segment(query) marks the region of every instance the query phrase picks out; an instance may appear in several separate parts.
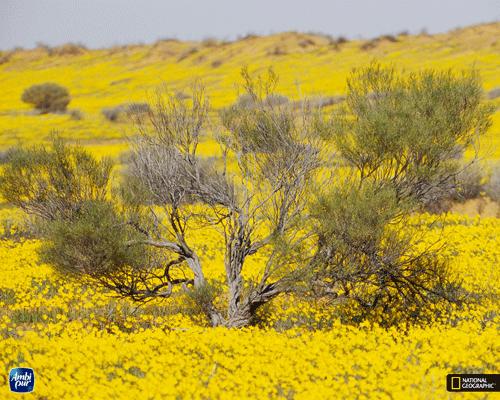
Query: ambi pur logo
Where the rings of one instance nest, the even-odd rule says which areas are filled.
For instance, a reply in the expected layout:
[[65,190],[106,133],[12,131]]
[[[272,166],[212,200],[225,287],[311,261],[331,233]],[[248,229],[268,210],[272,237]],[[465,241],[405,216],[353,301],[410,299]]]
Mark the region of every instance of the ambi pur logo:
[[29,368],[24,368],[20,367],[11,369],[9,376],[10,391],[20,393],[25,393],[32,392],[34,389],[35,378],[33,369]]

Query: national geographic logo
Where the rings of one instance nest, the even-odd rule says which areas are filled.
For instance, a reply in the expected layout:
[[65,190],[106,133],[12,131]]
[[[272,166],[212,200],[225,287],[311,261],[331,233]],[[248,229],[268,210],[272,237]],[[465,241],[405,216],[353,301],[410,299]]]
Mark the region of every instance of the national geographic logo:
[[452,392],[500,392],[500,374],[447,374],[447,391]]

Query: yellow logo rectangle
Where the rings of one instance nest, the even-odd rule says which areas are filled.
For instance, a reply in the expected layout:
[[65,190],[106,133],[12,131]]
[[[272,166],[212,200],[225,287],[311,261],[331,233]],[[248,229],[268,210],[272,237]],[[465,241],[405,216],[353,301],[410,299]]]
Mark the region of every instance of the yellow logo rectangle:
[[460,390],[461,388],[461,377],[452,377],[451,380],[451,389],[454,390]]

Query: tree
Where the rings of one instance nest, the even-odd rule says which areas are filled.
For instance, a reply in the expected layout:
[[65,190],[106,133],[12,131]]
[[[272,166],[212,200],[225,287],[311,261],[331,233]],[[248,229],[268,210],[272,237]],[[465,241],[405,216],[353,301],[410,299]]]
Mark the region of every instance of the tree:
[[[237,103],[221,112],[218,139],[221,155],[208,160],[197,153],[200,139],[208,127],[209,104],[202,86],[195,84],[190,99],[182,99],[162,89],[150,103],[150,111],[137,117],[138,133],[132,144],[132,155],[119,183],[119,200],[110,194],[111,163],[107,160],[97,161],[80,148],[70,147],[55,138],[52,148],[16,149],[10,152],[0,178],[0,189],[4,198],[38,217],[45,239],[42,253],[46,260],[63,271],[98,283],[121,295],[140,301],[173,296],[175,286],[181,286],[198,304],[213,326],[241,327],[253,323],[257,308],[284,292],[309,293],[357,302],[365,310],[392,309],[412,316],[418,304],[459,299],[460,289],[436,249],[421,249],[403,226],[433,188],[439,188],[456,174],[450,156],[452,147],[470,145],[475,132],[480,135],[487,127],[489,110],[480,104],[480,86],[475,75],[456,76],[431,72],[400,77],[393,70],[374,65],[353,74],[348,83],[347,106],[329,120],[306,104],[298,111],[289,104],[265,101],[274,95],[278,77],[271,71],[257,80],[243,69],[244,89],[254,105],[250,108]],[[190,234],[194,229],[217,230],[224,244],[227,309],[214,302],[216,288],[206,275],[199,255],[200,243],[193,243]],[[246,275],[248,257],[258,253],[264,261],[258,270]],[[333,148],[338,152],[334,162],[343,164],[340,173],[330,162]]]

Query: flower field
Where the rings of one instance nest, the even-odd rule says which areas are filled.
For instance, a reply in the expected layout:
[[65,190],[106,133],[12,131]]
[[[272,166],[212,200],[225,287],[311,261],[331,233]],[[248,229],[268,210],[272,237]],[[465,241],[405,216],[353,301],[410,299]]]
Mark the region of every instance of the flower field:
[[[27,365],[36,371],[36,391],[27,397],[40,399],[179,398],[292,398],[302,399],[347,398],[378,398],[413,399],[446,398],[445,377],[449,372],[494,373],[499,360],[498,327],[498,292],[500,248],[500,224],[497,219],[449,216],[429,234],[430,242],[439,234],[447,235],[453,269],[463,277],[468,288],[488,295],[485,301],[462,310],[453,311],[428,325],[384,328],[364,322],[357,326],[340,323],[335,317],[333,309],[323,305],[293,302],[286,298],[277,299],[260,326],[238,330],[205,327],[199,315],[181,315],[178,308],[158,303],[139,308],[125,300],[111,300],[107,294],[66,278],[56,276],[48,266],[39,264],[36,253],[37,241],[29,240],[20,242],[5,240],[0,243],[3,278],[1,285],[0,330],[1,377],[0,396],[6,399],[10,396],[5,373],[14,366]],[[207,258],[217,245],[213,239],[207,246]],[[473,394],[469,398],[485,398]]]
[[[300,300],[286,294],[262,309],[258,325],[244,329],[210,328],[201,313],[179,292],[170,299],[140,306],[128,300],[113,298],[110,293],[57,273],[38,259],[39,241],[16,234],[22,229],[21,213],[0,202],[0,393],[0,399],[17,399],[23,396],[9,391],[7,374],[12,367],[26,366],[35,369],[35,390],[23,398],[43,400],[62,399],[348,399],[411,399],[496,398],[485,393],[446,393],[446,375],[450,373],[497,373],[500,362],[499,326],[500,218],[450,214],[438,217],[429,215],[415,216],[415,229],[426,230],[426,246],[444,238],[452,271],[476,297],[465,307],[439,310],[431,321],[417,325],[403,324],[386,328],[374,322],[340,319],[334,303]],[[293,98],[297,92],[296,81],[300,78],[300,91],[310,95],[342,95],[348,70],[376,58],[413,70],[422,67],[448,68],[474,65],[479,69],[486,92],[500,85],[500,56],[498,38],[500,24],[490,24],[440,36],[403,37],[395,43],[382,43],[373,51],[360,51],[360,42],[353,41],[334,51],[317,37],[317,45],[309,50],[296,45],[294,33],[244,40],[214,48],[195,43],[167,42],[121,49],[91,51],[74,57],[54,58],[39,54],[40,50],[15,53],[10,61],[0,66],[0,152],[15,144],[44,143],[52,130],[59,130],[65,138],[80,142],[98,156],[109,155],[118,160],[127,147],[124,136],[133,132],[130,124],[109,122],[101,114],[101,108],[131,101],[143,101],[148,92],[163,80],[174,90],[181,90],[195,75],[204,78],[215,109],[235,101],[234,81],[238,81],[239,67],[254,61],[254,69],[273,65],[280,76],[281,93]],[[32,115],[20,99],[23,88],[40,81],[56,81],[69,87],[73,100],[69,107],[81,110],[84,118],[75,121],[67,115]],[[225,279],[220,236],[204,232],[192,239],[205,244],[201,256],[211,280]],[[498,108],[480,154],[487,163],[499,162],[500,116]],[[216,149],[210,137],[202,143],[200,152],[208,157]],[[285,45],[286,54],[278,56],[268,50]],[[248,271],[259,264],[258,256],[248,261]]]

